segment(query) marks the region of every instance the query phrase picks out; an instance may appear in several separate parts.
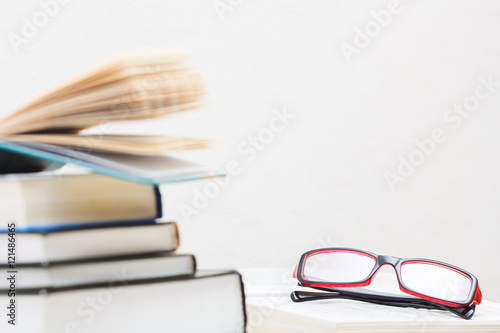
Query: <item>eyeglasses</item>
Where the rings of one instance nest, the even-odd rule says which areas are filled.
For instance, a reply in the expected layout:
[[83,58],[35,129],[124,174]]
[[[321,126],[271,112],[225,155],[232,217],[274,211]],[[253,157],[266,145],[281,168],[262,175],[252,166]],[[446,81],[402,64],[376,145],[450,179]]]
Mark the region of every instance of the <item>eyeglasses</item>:
[[[470,319],[475,311],[475,306],[481,302],[482,296],[476,277],[463,269],[441,262],[425,259],[403,259],[395,257],[379,255],[359,250],[346,248],[326,248],[309,251],[303,254],[294,272],[294,277],[298,279],[298,285],[328,292],[316,292],[296,291],[292,292],[291,297],[294,302],[299,302],[339,298],[356,300],[391,306],[447,310],[465,319]],[[361,287],[369,285],[380,267],[387,264],[395,269],[400,290],[412,296],[402,296],[351,287]]]

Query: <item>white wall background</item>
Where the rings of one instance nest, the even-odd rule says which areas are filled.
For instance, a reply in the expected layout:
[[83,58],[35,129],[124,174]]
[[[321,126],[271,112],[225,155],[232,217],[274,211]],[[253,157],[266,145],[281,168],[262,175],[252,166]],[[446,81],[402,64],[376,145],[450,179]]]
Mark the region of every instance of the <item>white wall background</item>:
[[[200,111],[140,124],[118,124],[112,129],[203,136],[218,140],[215,150],[181,155],[223,167],[231,160],[238,161],[241,171],[203,207],[192,204],[197,192],[212,186],[210,181],[162,186],[166,215],[179,221],[182,234],[182,251],[196,253],[200,267],[290,267],[305,250],[327,246],[348,246],[401,257],[426,257],[449,262],[473,272],[479,279],[485,298],[500,301],[500,241],[500,129],[500,85],[455,129],[444,117],[448,109],[474,95],[481,76],[500,83],[500,2],[491,0],[469,1],[444,0],[400,2],[401,11],[348,62],[340,49],[343,42],[353,45],[357,30],[373,23],[372,11],[387,10],[387,1],[276,0],[168,1],[139,0],[117,1],[68,1],[53,8],[53,15],[15,51],[9,38],[22,32],[25,17],[30,20],[43,9],[39,1],[27,0],[0,4],[0,111],[6,113],[35,96],[122,51],[167,46],[183,47],[194,55],[193,64],[205,77],[210,91],[210,104]],[[399,155],[407,158],[418,148],[414,141],[429,138],[436,128],[441,128],[447,139],[392,192],[383,175],[387,172],[397,172]],[[276,111],[285,109],[296,117],[257,153],[255,160],[248,161],[249,154],[238,153],[238,147],[267,128]],[[197,214],[182,214],[179,208],[196,207]],[[218,13],[214,5],[227,11]]]

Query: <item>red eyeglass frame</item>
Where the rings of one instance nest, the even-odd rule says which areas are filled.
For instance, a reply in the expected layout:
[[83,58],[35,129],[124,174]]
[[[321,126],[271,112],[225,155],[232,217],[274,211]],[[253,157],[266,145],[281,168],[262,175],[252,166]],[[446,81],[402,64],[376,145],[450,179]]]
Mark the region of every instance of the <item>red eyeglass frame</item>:
[[[399,285],[399,289],[404,293],[435,303],[450,307],[459,308],[472,307],[481,303],[482,295],[477,278],[472,274],[458,267],[443,262],[420,258],[412,259],[406,259],[390,256],[379,255],[366,251],[349,248],[325,248],[308,251],[303,254],[298,264],[295,268],[293,276],[297,279],[302,286],[316,288],[330,288],[359,287],[368,286],[377,273],[380,268],[385,265],[391,265],[395,270]],[[407,263],[416,263],[414,262],[436,265],[451,269],[465,276],[471,280],[471,290],[466,300],[462,302],[452,302],[422,294],[407,287],[403,282],[401,276],[401,266]],[[350,283],[332,283],[316,282],[310,281],[304,278],[304,264],[308,257],[317,254],[331,252],[347,252],[364,255],[372,258],[376,261],[372,270],[366,279]]]

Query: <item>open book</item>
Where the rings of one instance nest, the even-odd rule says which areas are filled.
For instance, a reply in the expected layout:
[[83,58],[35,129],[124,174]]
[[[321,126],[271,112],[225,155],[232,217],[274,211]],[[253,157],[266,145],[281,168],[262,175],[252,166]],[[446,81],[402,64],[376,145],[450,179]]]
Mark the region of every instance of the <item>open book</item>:
[[[297,286],[297,280],[292,277],[292,270],[280,269],[249,269],[240,271],[245,285],[246,299],[246,306],[249,325],[248,333],[287,333],[368,332],[400,332],[414,333],[421,332],[437,333],[452,332],[500,332],[500,304],[485,300],[477,308],[474,317],[467,321],[446,311],[395,307],[373,304],[351,300],[339,299],[294,303],[290,298],[290,293],[295,290],[308,290]],[[359,287],[363,289],[372,289],[399,295],[395,273],[390,271],[380,272],[369,287]]]
[[[37,171],[48,166],[36,162],[42,160],[63,164],[70,162],[89,167],[95,171],[119,177],[124,174],[109,172],[109,166],[103,169],[104,160],[111,158],[112,163],[129,166],[127,162],[133,161],[135,166],[148,164],[163,165],[162,153],[169,151],[202,148],[208,145],[208,140],[188,137],[137,135],[81,134],[81,130],[117,121],[139,120],[162,117],[182,111],[194,109],[202,103],[201,99],[205,92],[203,83],[200,75],[193,73],[187,65],[188,54],[177,50],[157,50],[133,53],[122,56],[94,70],[31,102],[0,120],[0,156],[0,168],[2,173]],[[99,166],[94,169],[96,153],[100,160]],[[203,173],[188,178],[204,177]],[[141,158],[148,157],[145,162],[141,164]]]
[[105,133],[97,135],[77,135],[81,130],[113,121],[137,120],[167,116],[176,112],[193,109],[200,104],[200,98],[204,93],[204,87],[200,76],[192,73],[185,64],[189,57],[183,52],[172,50],[158,50],[125,55],[110,62],[29,103],[25,106],[0,120],[0,138],[16,142],[34,142],[68,146],[95,151],[141,155],[155,155],[164,151],[205,147],[207,141],[191,138],[180,138],[161,136],[106,135]]

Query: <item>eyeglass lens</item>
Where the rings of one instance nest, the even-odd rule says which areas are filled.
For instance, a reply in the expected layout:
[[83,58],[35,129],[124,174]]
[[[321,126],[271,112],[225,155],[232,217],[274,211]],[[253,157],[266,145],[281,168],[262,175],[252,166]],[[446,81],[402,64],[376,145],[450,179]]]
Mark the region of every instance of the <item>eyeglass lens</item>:
[[[466,300],[471,292],[472,284],[472,279],[465,274],[450,267],[431,262],[421,261],[408,261],[401,264],[401,279],[404,285],[409,289],[417,293],[447,301],[456,302],[462,302]],[[303,279],[310,282],[337,283],[353,283],[362,281],[367,279],[376,264],[376,260],[373,256],[360,252],[344,250],[332,250],[312,254],[307,257],[303,265]]]

